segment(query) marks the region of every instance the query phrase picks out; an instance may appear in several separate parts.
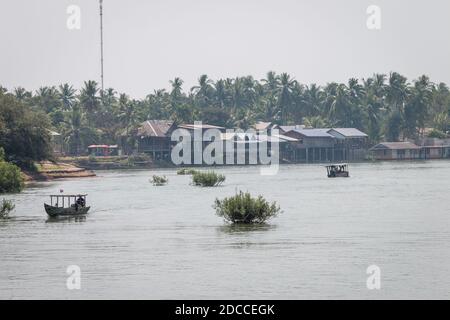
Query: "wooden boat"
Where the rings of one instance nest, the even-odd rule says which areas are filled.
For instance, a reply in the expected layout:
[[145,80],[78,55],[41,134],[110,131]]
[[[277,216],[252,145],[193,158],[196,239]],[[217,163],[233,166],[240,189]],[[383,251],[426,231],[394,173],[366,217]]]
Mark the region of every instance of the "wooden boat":
[[67,216],[75,216],[84,215],[88,213],[91,207],[86,206],[86,199],[87,195],[51,195],[50,197],[51,201],[51,205],[45,204],[44,205],[45,210],[50,217]]
[[348,178],[349,176],[348,165],[346,164],[334,164],[326,167],[327,169],[328,178],[340,178],[338,177]]

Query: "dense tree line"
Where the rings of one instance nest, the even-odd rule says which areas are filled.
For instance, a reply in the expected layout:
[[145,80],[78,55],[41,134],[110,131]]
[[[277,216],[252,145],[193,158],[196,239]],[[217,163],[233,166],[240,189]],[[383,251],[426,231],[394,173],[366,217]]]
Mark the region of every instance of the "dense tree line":
[[22,167],[32,168],[33,162],[52,158],[52,151],[50,143],[50,138],[49,129],[51,125],[47,115],[41,111],[33,110],[19,101],[12,95],[5,94],[4,90],[0,90],[0,147],[2,150],[2,158],[8,162],[12,162]]
[[217,125],[246,129],[257,121],[268,121],[280,124],[303,124],[309,127],[355,127],[368,133],[372,144],[381,140],[396,141],[407,138],[416,138],[424,134],[424,128],[433,128],[432,136],[444,137],[449,129],[450,101],[450,90],[445,83],[434,84],[426,75],[411,82],[398,73],[376,74],[372,77],[360,80],[353,78],[346,83],[329,83],[324,86],[300,84],[287,73],[278,74],[270,71],[263,80],[257,80],[250,76],[212,81],[206,74],[199,77],[197,85],[187,90],[183,89],[183,80],[176,78],[170,82],[171,89],[156,90],[141,100],[131,99],[127,94],[118,94],[112,87],[102,92],[95,81],[86,81],[80,91],[66,83],[57,87],[43,87],[33,93],[17,87],[9,93],[4,88],[0,88],[4,96],[11,96],[17,104],[25,106],[36,114],[45,113],[49,120],[51,128],[62,134],[72,154],[79,154],[85,151],[86,146],[93,143],[114,143],[126,141],[133,143],[132,137],[139,123],[148,119],[171,119],[178,123],[185,123],[197,120]]

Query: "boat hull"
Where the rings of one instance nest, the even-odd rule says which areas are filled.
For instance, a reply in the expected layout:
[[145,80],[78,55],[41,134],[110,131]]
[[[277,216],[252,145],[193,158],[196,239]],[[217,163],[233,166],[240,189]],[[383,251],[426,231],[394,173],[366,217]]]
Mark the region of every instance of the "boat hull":
[[343,172],[339,173],[335,173],[334,175],[328,175],[329,178],[349,178],[349,173],[347,172]]
[[90,209],[90,207],[65,208],[55,207],[45,204],[44,203],[45,210],[50,217],[67,216],[75,216],[84,215],[88,213]]

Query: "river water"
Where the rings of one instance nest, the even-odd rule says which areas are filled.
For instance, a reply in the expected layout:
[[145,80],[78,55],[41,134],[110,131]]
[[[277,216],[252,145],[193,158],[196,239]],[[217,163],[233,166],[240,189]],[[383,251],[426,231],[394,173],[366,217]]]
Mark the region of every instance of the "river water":
[[[175,170],[139,171],[111,171],[97,172],[99,177],[41,183],[26,189],[22,194],[4,196],[15,201],[16,209],[8,220],[0,220],[0,299],[7,299],[256,299],[391,299],[410,298],[415,299],[450,298],[450,196],[450,162],[446,161],[355,164],[350,167],[351,179],[327,179],[325,168],[319,165],[283,165],[276,176],[262,176],[258,167],[237,167],[216,169],[227,176],[226,184],[218,188],[199,188],[190,185],[190,176],[176,176]],[[215,198],[233,195],[237,189],[263,195],[269,200],[278,202],[284,212],[265,226],[249,228],[230,227],[216,216],[212,207]],[[57,194],[61,188],[67,193],[88,193],[92,211],[85,219],[49,221],[42,207],[49,194]],[[68,290],[67,285],[67,267],[75,264],[81,269],[81,290]],[[366,283],[368,266],[379,266],[381,290],[368,290]],[[169,185],[155,188],[148,180],[153,174],[168,175]]]

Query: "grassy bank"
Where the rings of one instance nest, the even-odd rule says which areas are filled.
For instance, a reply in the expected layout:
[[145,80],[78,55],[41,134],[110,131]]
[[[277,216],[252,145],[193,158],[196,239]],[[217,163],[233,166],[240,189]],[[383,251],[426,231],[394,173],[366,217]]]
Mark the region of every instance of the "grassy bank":
[[119,156],[97,157],[90,156],[74,157],[62,157],[58,159],[59,162],[71,164],[90,170],[114,170],[137,169],[171,168],[174,167],[172,163],[165,161],[155,161],[145,155],[139,155],[135,156]]
[[86,169],[69,163],[53,162],[46,161],[44,162],[40,162],[35,164],[35,170],[22,170],[22,174],[26,182],[39,181],[44,181],[57,179],[70,178],[95,177],[95,173],[91,171]]

